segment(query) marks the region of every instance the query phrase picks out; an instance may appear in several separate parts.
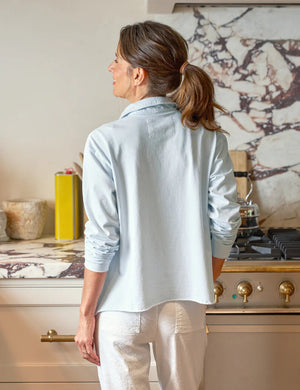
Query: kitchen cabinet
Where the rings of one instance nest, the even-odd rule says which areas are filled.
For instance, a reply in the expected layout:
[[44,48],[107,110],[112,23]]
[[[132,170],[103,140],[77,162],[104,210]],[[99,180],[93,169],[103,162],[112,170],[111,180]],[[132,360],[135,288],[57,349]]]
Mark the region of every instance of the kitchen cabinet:
[[[94,390],[99,389],[97,370],[94,365],[82,359],[74,342],[62,342],[44,343],[40,342],[40,336],[47,333],[48,329],[55,329],[59,335],[75,335],[78,322],[82,283],[83,279],[23,279],[9,280],[1,279],[0,284],[0,336],[1,340],[0,359],[0,390]],[[157,382],[154,362],[151,368],[151,390],[159,389]]]
[[[40,343],[40,336],[46,334],[49,329],[55,329],[59,335],[72,335],[76,333],[83,280],[83,240],[58,242],[53,237],[25,242],[9,242],[0,244],[0,390],[90,390],[99,389],[96,367],[82,359],[74,342]],[[219,280],[223,287],[217,296],[219,302],[207,309],[207,321],[209,332],[205,376],[207,390],[221,388],[225,390],[234,390],[240,387],[247,389],[266,390],[282,389],[284,383],[289,383],[289,389],[298,390],[300,374],[298,354],[300,343],[300,265],[299,261],[283,260],[255,261],[245,260],[226,261]],[[153,358],[150,370],[150,390],[159,390],[155,364]],[[238,286],[247,282],[253,287],[248,297],[240,296]],[[285,297],[280,292],[280,286],[288,281],[296,288]],[[218,366],[218,376],[214,374]]]

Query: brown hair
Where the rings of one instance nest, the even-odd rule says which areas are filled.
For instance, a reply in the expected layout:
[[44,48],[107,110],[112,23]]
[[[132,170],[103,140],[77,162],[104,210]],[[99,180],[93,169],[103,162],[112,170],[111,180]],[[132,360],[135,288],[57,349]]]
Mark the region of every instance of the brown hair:
[[205,71],[199,67],[188,63],[183,70],[183,81],[180,69],[187,60],[188,54],[188,47],[187,43],[181,35],[170,27],[161,23],[150,21],[144,22],[126,26],[121,29],[119,43],[119,50],[120,54],[133,68],[140,67],[146,70],[149,78],[149,87],[148,96],[164,96],[169,93],[171,98],[176,103],[178,108],[182,114],[181,120],[183,124],[193,130],[197,129],[201,125],[207,129],[213,131],[222,131],[221,127],[215,122],[215,108],[225,112],[223,108],[214,101],[214,89],[213,82]]

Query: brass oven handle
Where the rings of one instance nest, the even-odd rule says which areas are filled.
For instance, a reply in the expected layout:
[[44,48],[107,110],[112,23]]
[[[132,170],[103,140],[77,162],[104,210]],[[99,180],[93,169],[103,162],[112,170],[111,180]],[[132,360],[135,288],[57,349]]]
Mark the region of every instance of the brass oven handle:
[[57,330],[52,329],[50,330],[48,330],[47,335],[41,335],[41,337],[40,341],[43,342],[74,342],[75,340],[74,341],[75,336],[73,335],[58,335],[56,331]]

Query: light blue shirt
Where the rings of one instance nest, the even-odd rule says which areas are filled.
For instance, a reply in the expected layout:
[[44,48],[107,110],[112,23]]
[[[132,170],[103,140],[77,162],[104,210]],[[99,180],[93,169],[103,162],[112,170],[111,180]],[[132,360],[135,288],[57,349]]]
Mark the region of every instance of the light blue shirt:
[[212,264],[212,255],[221,258],[226,258],[234,241],[240,222],[239,207],[237,203],[236,183],[233,173],[232,163],[228,154],[227,140],[224,134],[203,129],[191,130],[181,125],[181,115],[174,104],[166,97],[150,97],[129,105],[118,120],[104,125],[93,131],[88,137],[84,151],[83,194],[85,208],[88,219],[85,229],[85,268],[95,272],[108,272],[103,290],[98,301],[97,312],[110,310],[133,311],[143,311],[160,303],[171,300],[190,300],[205,304],[214,303]]

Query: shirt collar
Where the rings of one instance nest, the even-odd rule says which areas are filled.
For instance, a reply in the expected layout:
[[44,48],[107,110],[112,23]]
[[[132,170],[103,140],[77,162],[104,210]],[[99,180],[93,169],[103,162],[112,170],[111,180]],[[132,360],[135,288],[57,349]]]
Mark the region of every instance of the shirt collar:
[[134,112],[142,110],[147,108],[156,106],[161,105],[170,106],[167,108],[171,108],[176,109],[176,105],[170,98],[166,97],[162,97],[158,96],[159,97],[151,97],[140,100],[127,106],[120,116],[120,119],[125,117],[129,115]]

